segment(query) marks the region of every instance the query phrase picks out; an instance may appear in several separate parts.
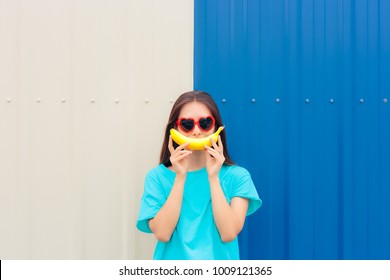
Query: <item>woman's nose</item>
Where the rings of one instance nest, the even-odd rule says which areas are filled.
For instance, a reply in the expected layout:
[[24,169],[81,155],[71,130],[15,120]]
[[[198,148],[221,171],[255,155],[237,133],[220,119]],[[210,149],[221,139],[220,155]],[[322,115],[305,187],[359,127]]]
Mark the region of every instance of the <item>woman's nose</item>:
[[193,136],[197,136],[201,135],[202,132],[201,131],[198,126],[199,125],[195,125],[194,130],[193,128],[192,134]]

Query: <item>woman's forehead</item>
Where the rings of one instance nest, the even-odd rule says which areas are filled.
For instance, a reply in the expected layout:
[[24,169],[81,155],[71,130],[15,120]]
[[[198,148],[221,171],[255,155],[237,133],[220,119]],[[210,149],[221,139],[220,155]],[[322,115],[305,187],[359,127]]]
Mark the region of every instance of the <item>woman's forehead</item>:
[[211,115],[211,112],[205,104],[199,102],[193,101],[195,102],[186,103],[188,104],[184,105],[180,112],[179,117],[179,118],[186,117],[190,117],[195,118],[207,116]]

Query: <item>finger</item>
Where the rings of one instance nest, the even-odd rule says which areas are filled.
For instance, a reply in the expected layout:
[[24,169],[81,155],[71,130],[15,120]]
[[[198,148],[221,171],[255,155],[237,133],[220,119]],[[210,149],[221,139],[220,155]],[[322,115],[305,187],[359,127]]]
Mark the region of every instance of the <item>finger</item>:
[[168,148],[169,149],[171,156],[173,154],[174,150],[172,139],[171,135],[170,137],[169,135]]
[[181,150],[177,151],[177,149],[174,154],[173,154],[171,158],[173,159],[171,160],[175,160],[173,161],[177,160],[177,158],[183,155],[192,154],[192,151],[188,150]]
[[185,143],[177,147],[176,150],[184,150],[190,143],[191,142],[186,142],[188,143]]
[[210,157],[214,158],[218,161],[222,163],[225,161],[225,156],[224,158],[223,152],[216,150],[210,147],[206,147],[205,151],[210,155]]
[[218,137],[218,142],[220,150],[222,153],[223,155],[224,149],[224,148],[221,138],[220,134]]
[[188,154],[186,153],[192,154],[192,151],[188,150],[181,150],[179,151],[175,154],[179,155]]
[[184,159],[190,155],[191,153],[192,155],[192,151],[185,151],[187,152],[180,154],[182,155],[179,155],[176,157],[175,158],[176,161],[180,161]]
[[214,149],[209,146],[205,145],[204,146],[205,150],[209,151],[208,150],[214,151]]
[[212,137],[210,138],[211,142],[211,143],[214,148],[214,149],[218,149],[218,147],[216,143]]
[[209,150],[205,149],[204,151],[206,159],[206,161],[211,160],[209,159],[213,159],[213,157],[210,153]]
[[214,157],[220,155],[219,151],[210,147],[205,145],[205,149],[210,155]]
[[[211,142],[214,149],[213,150],[217,151],[219,154],[223,154],[223,147],[221,152],[221,148],[216,144],[218,143],[214,143],[216,142],[211,138]],[[209,148],[211,149],[213,148]]]

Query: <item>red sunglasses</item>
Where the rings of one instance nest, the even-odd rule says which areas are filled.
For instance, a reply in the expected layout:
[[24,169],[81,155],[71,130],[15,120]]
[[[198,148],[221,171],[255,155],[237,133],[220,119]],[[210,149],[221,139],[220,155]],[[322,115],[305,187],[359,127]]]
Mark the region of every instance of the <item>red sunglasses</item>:
[[197,120],[196,122],[194,118],[182,118],[178,119],[176,123],[180,129],[188,133],[194,130],[196,124],[202,131],[206,132],[210,131],[214,126],[215,124],[215,120],[213,116],[208,116],[206,117],[202,117]]

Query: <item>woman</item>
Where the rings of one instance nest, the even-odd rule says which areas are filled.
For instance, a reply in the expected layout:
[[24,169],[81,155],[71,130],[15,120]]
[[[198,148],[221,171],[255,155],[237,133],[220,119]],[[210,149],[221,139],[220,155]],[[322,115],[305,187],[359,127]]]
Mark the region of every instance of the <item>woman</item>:
[[239,252],[237,236],[243,227],[246,216],[257,210],[262,204],[250,175],[247,170],[234,164],[229,155],[226,145],[226,137],[225,130],[222,131],[217,142],[212,141],[212,147],[205,146],[205,150],[195,151],[187,149],[189,142],[179,146],[173,142],[170,133],[170,129],[174,128],[184,135],[191,138],[202,138],[213,134],[223,123],[217,106],[212,98],[208,93],[200,91],[191,91],[183,94],[177,99],[171,111],[166,129],[160,157],[160,165],[148,172],[146,177],[139,216],[137,222],[137,228],[141,231],[154,234],[158,240],[153,259],[239,259]]

